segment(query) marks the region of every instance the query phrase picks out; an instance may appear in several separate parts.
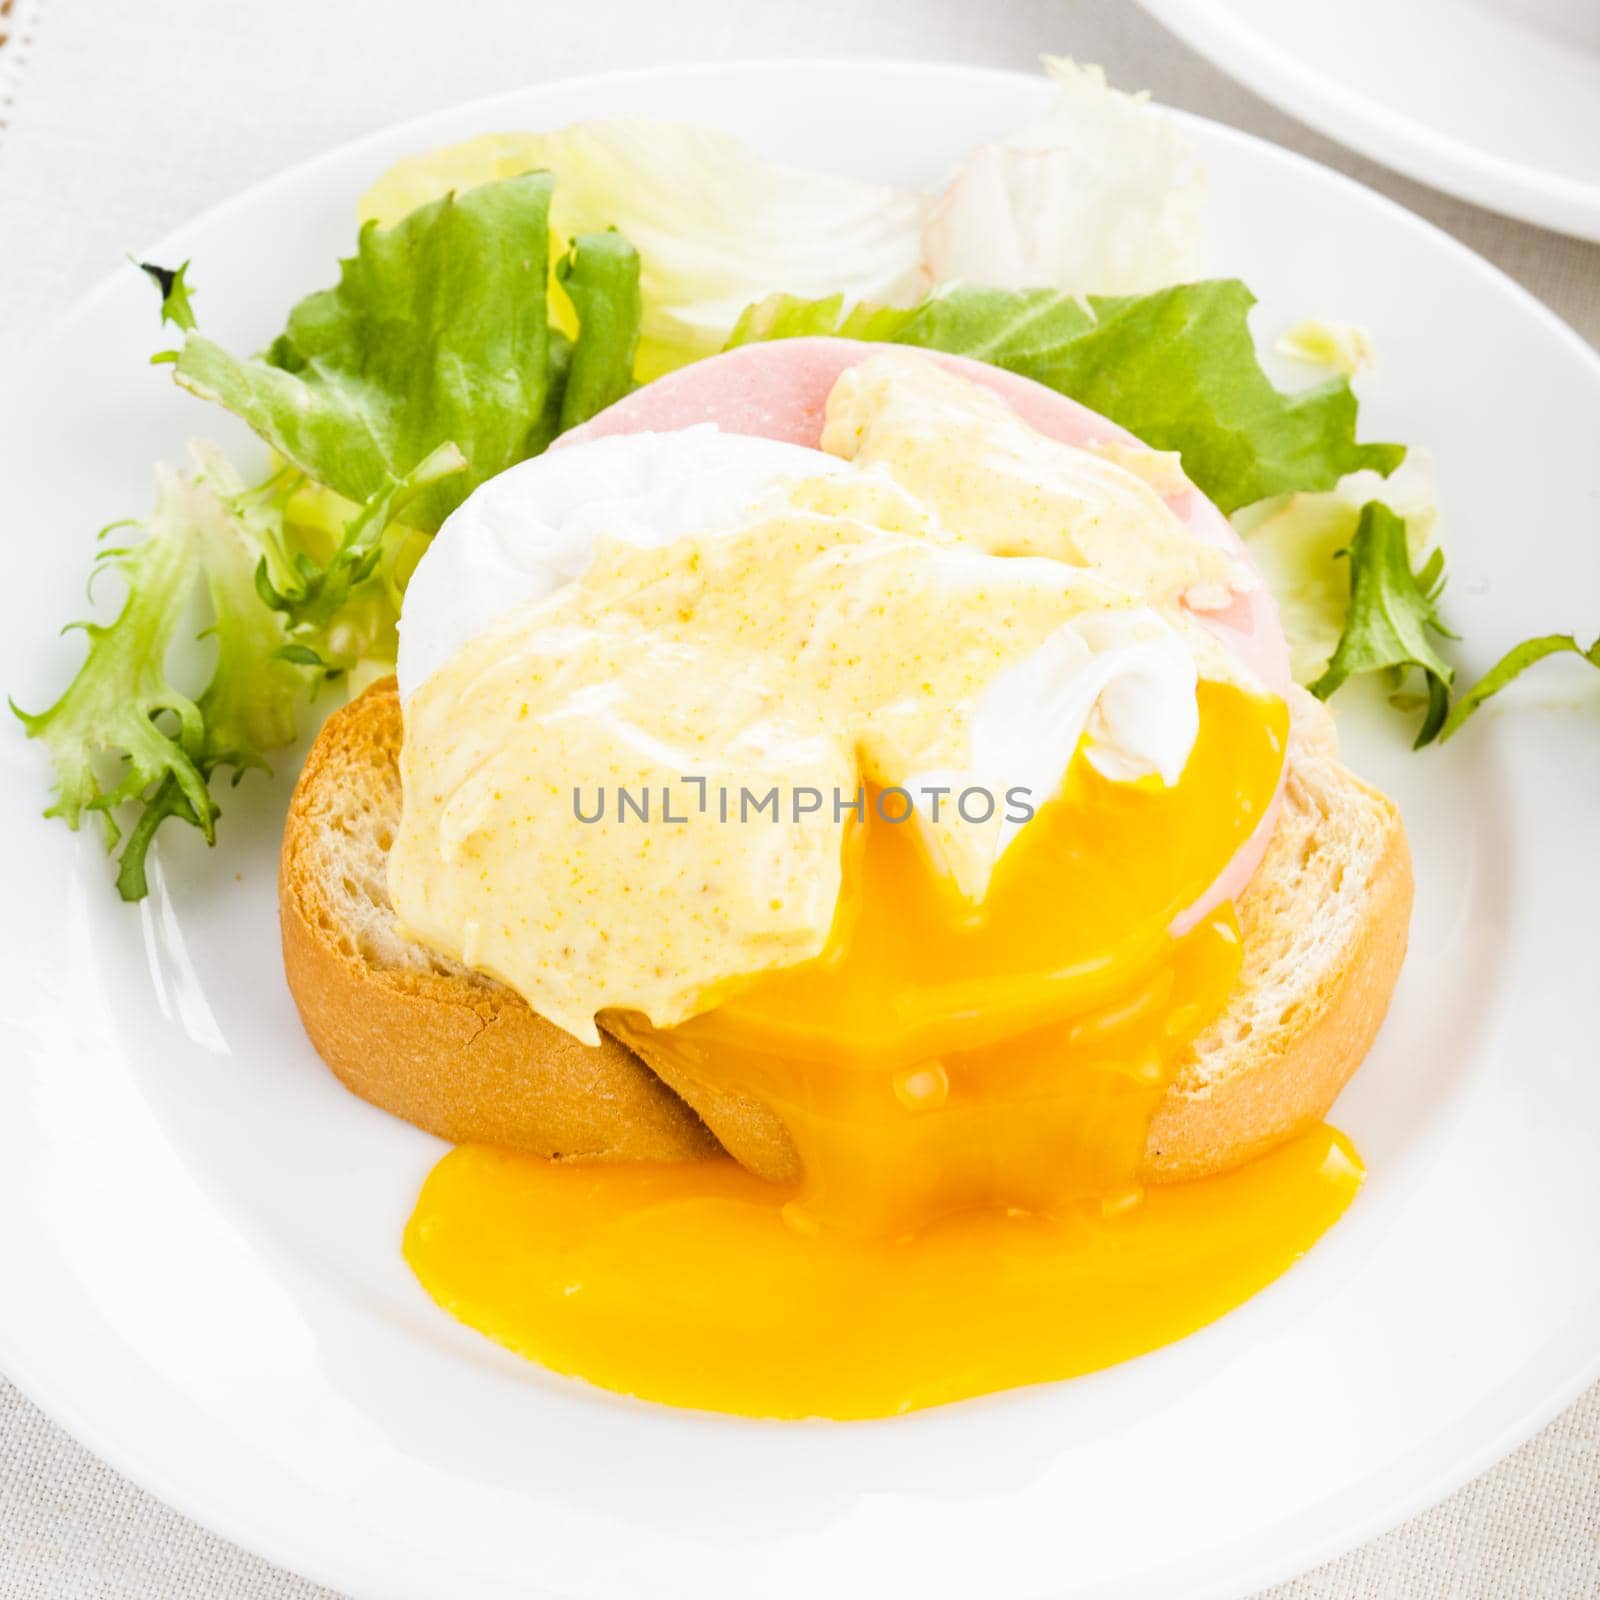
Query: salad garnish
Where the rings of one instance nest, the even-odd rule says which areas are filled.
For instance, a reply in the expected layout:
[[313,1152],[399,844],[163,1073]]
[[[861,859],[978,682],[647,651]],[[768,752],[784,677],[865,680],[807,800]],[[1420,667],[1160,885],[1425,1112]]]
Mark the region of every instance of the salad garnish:
[[[241,360],[197,330],[188,332],[174,369],[179,385],[239,415],[292,466],[351,501],[365,502],[390,481],[399,481],[442,444],[453,443],[465,460],[464,470],[438,482],[406,506],[406,521],[429,532],[480,483],[547,445],[561,424],[566,375],[576,366],[593,367],[589,354],[576,358],[566,334],[550,328],[546,297],[551,174],[528,173],[425,204],[392,228],[362,227],[355,255],[341,263],[339,284],[306,297],[291,309],[286,328],[261,356]],[[626,351],[637,335],[626,323],[638,310],[636,258],[612,235],[573,246],[580,259],[595,249],[610,257],[603,274],[572,266],[594,313],[577,335],[577,345],[596,340]]]
[[1442,658],[1434,641],[1435,636],[1452,637],[1439,618],[1438,601],[1444,579],[1444,553],[1436,548],[1417,572],[1411,568],[1405,520],[1376,500],[1364,506],[1349,550],[1341,552],[1350,569],[1350,598],[1344,627],[1326,671],[1308,687],[1321,698],[1327,698],[1353,675],[1390,670],[1403,674],[1418,668],[1425,682],[1427,711],[1415,741],[1418,748],[1437,737],[1447,714],[1454,668]]
[[[204,448],[188,473],[159,467],[156,508],[144,523],[116,525],[101,537],[136,527],[143,537],[101,549],[94,575],[113,567],[126,585],[127,597],[114,622],[78,624],[90,642],[84,663],[60,700],[44,713],[30,715],[12,705],[30,735],[44,741],[54,764],[57,792],[48,813],[76,829],[87,811],[100,816],[111,848],[123,838],[115,814],[124,804],[141,808],[121,852],[116,885],[125,899],[141,899],[146,891],[145,858],[157,828],[167,817],[180,817],[212,841],[219,809],[208,788],[214,773],[231,768],[236,780],[251,766],[265,766],[264,752],[292,740],[304,671],[276,653],[287,637],[277,616],[261,604],[254,585],[257,539],[233,497],[240,486],[222,457]],[[193,698],[169,679],[166,658],[189,620],[196,589],[203,586],[210,602],[217,655],[209,679]]]
[[[1016,135],[976,151],[939,193],[861,183],[772,164],[710,129],[627,119],[479,139],[397,164],[364,197],[358,245],[334,284],[295,303],[282,333],[258,356],[238,357],[201,331],[188,269],[141,262],[182,345],[158,355],[183,387],[241,417],[271,449],[270,468],[252,483],[214,445],[193,444],[188,469],[159,468],[153,512],[109,531],[94,568],[119,577],[126,594],[114,620],[81,622],[89,651],[61,698],[44,712],[15,711],[55,765],[54,817],[101,819],[125,899],[146,894],[148,850],[165,820],[178,817],[213,842],[221,810],[211,780],[242,775],[297,738],[306,706],[335,683],[351,694],[392,668],[404,586],[431,534],[471,490],[654,376],[732,344],[820,333],[977,357],[1042,382],[1114,419],[1181,467],[1254,544],[1282,609],[1297,678],[1325,698],[1356,674],[1422,675],[1422,695],[1396,683],[1396,705],[1426,707],[1416,744],[1452,736],[1476,709],[1536,661],[1571,652],[1600,667],[1600,649],[1559,633],[1523,641],[1454,703],[1440,599],[1443,577],[1426,452],[1359,439],[1351,373],[1371,359],[1371,340],[1345,323],[1299,322],[1282,347],[1330,370],[1326,380],[1285,393],[1262,370],[1249,320],[1254,298],[1238,279],[1193,280],[1203,175],[1174,126],[1140,99],[1110,90],[1097,70],[1051,60],[1057,103]],[[200,658],[182,661],[196,603],[208,614]]]
[[1573,654],[1595,667],[1600,669],[1600,636],[1585,649],[1572,635],[1544,635],[1528,639],[1514,646],[1469,689],[1461,695],[1439,729],[1440,741],[1451,738],[1471,714],[1485,701],[1500,692],[1532,665],[1553,656]]
[[[163,325],[170,322],[184,332],[193,331],[197,325],[191,302],[191,291],[186,279],[191,262],[186,260],[177,269],[170,269],[151,262],[135,262],[154,283],[161,297],[160,321]],[[161,352],[152,360],[158,362],[176,360],[176,352]]]
[[1313,365],[1330,368],[1350,378],[1375,362],[1375,354],[1371,335],[1358,325],[1318,319],[1306,319],[1292,325],[1276,340],[1276,349],[1282,354]]

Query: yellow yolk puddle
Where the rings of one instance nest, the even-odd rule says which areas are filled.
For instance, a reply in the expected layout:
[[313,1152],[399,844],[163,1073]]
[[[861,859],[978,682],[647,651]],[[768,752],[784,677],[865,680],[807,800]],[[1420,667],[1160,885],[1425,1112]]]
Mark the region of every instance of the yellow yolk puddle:
[[796,1148],[797,1182],[768,1184],[726,1160],[678,1165],[564,1166],[485,1147],[459,1148],[429,1177],[406,1235],[406,1256],[429,1293],[456,1317],[545,1366],[650,1400],[764,1417],[870,1418],[1097,1369],[1166,1344],[1214,1320],[1281,1274],[1338,1218],[1361,1183],[1360,1159],[1339,1133],[1318,1127],[1235,1172],[1184,1185],[1142,1187],[1147,1128],[1189,1045],[1224,1008],[1242,959],[1237,922],[1224,905],[1174,939],[1172,918],[1197,899],[1266,811],[1283,763],[1287,708],[1218,682],[1201,682],[1199,737],[1177,784],[1109,782],[1079,752],[1060,791],[1002,857],[982,905],[966,904],[931,867],[913,826],[870,821],[847,835],[844,887],[829,947],[819,959],[762,977],[715,1009],[665,1031],[629,1018],[630,1030],[683,1076],[757,1100],[778,1115]]
[[1108,1218],[1085,1206],[1052,1221],[986,1209],[946,1219],[897,1244],[796,1232],[782,1217],[789,1190],[764,1183],[730,1162],[572,1167],[482,1146],[458,1147],[430,1174],[405,1237],[406,1258],[443,1308],[504,1346],[551,1369],[657,1402],[760,1417],[868,1419],[1093,1371],[1178,1340],[1234,1308],[1285,1271],[1342,1213],[1361,1181],[1361,1168],[1344,1136],[1322,1126],[1226,1176],[1151,1190],[1140,1205]]

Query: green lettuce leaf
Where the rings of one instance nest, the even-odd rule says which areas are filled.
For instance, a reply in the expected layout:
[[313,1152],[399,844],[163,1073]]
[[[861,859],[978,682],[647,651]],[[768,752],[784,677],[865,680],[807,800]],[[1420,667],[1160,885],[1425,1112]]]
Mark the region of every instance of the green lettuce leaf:
[[211,843],[220,809],[209,794],[209,780],[215,772],[231,769],[235,786],[249,769],[269,770],[264,753],[289,743],[295,738],[297,711],[304,698],[305,674],[282,656],[283,630],[277,619],[260,605],[253,578],[260,520],[256,499],[224,456],[213,445],[192,445],[195,464],[185,486],[206,594],[214,621],[204,635],[216,641],[216,657],[209,682],[195,703],[203,725],[194,769],[208,784],[200,806],[179,771],[169,771],[145,800],[120,855],[116,883],[122,899],[135,902],[147,895],[147,855],[162,822],[173,816],[201,829]]
[[[342,677],[357,686],[393,664],[401,594],[426,537],[469,490],[620,396],[630,385],[641,320],[638,255],[618,234],[583,235],[556,269],[577,338],[547,325],[549,174],[526,174],[426,205],[386,231],[367,225],[335,288],[302,299],[265,356],[240,361],[196,330],[186,268],[144,267],[162,295],[162,318],[187,333],[175,370],[180,383],[243,417],[287,463],[263,484],[249,488],[217,450],[198,445],[192,471],[160,473],[158,503],[138,542],[103,552],[128,589],[115,621],[83,624],[90,651],[62,698],[44,713],[16,713],[50,751],[57,779],[52,813],[78,828],[86,811],[102,815],[112,849],[122,839],[113,813],[127,804],[142,808],[121,850],[117,883],[125,899],[145,895],[147,852],[163,821],[177,816],[213,840],[219,809],[209,789],[214,774],[266,766],[265,753],[294,739],[296,710],[323,679]],[[214,663],[199,692],[169,673],[168,658],[203,595]]]
[[859,307],[846,313],[838,299],[806,305],[770,299],[744,315],[735,336],[736,342],[828,331],[973,357],[1042,382],[1118,422],[1154,449],[1177,451],[1189,478],[1227,514],[1262,499],[1298,490],[1329,490],[1345,475],[1369,468],[1386,475],[1405,457],[1402,445],[1356,441],[1357,397],[1342,376],[1290,394],[1278,390],[1261,369],[1247,319],[1255,298],[1237,279],[1184,284],[1138,296],[1078,298],[1053,290],[1008,291],[960,284],[937,293],[907,313]]
[[930,202],[914,191],[774,164],[723,131],[684,123],[629,117],[587,121],[541,132],[491,134],[403,159],[379,178],[360,202],[360,217],[388,226],[416,207],[451,192],[463,196],[514,173],[547,169],[556,179],[549,220],[561,250],[569,240],[615,227],[639,249],[645,319],[637,375],[644,380],[719,350],[745,306],[779,287],[812,297],[843,290],[858,298],[909,304],[923,291],[922,242]]
[[356,255],[342,262],[338,286],[301,299],[265,356],[240,360],[200,333],[189,333],[174,370],[181,385],[232,410],[305,475],[352,501],[366,502],[389,482],[402,480],[441,444],[454,442],[468,465],[410,502],[407,519],[432,530],[473,487],[539,448],[550,380],[546,291],[551,176],[529,172],[425,205],[387,230],[369,224],[361,230]]
[[556,275],[578,318],[579,332],[565,374],[556,431],[574,428],[631,390],[642,317],[639,255],[630,243],[614,230],[579,236],[558,263]]
[[169,269],[154,263],[140,262],[139,267],[154,283],[161,298],[160,320],[163,325],[170,322],[184,332],[193,331],[197,326],[192,307],[192,290],[185,279],[191,262],[186,259],[177,269]]
[[767,161],[719,130],[632,116],[589,120],[537,132],[502,131],[405,157],[378,178],[360,201],[360,217],[388,226],[421,204],[523,171],[550,170],[557,178],[550,219],[558,243],[612,225],[628,236],[643,257],[644,325],[636,375],[645,380],[722,348],[743,309],[779,288],[808,300],[840,292],[852,301],[910,306],[932,286],[959,281],[1124,295],[1192,278],[1206,184],[1203,170],[1181,129],[1145,96],[1113,90],[1099,67],[1046,56],[1055,95],[1040,99],[1020,127],[971,149],[938,192],[868,183]]
[[1408,556],[1415,567],[1429,550],[1438,517],[1431,457],[1426,450],[1414,449],[1386,481],[1371,471],[1349,476],[1332,490],[1279,496],[1241,509],[1232,519],[1274,599],[1290,650],[1291,672],[1296,682],[1309,685],[1326,671],[1343,629],[1348,609],[1350,574],[1342,558],[1353,541],[1364,505],[1379,498],[1406,521]]
[[[45,712],[29,714],[12,705],[30,736],[44,742],[55,768],[55,799],[47,812],[76,829],[87,811],[103,817],[110,848],[121,838],[113,810],[127,803],[143,804],[145,811],[123,849],[118,885],[128,899],[145,892],[144,857],[156,828],[166,816],[182,816],[212,841],[219,810],[209,791],[209,778],[220,769],[264,766],[263,751],[293,738],[295,707],[304,690],[305,672],[273,654],[286,639],[280,622],[261,606],[254,592],[255,542],[228,501],[235,484],[211,480],[220,458],[201,451],[191,473],[160,469],[156,505],[138,542],[105,550],[98,570],[110,567],[121,576],[128,594],[114,622],[78,624],[90,642],[84,662],[61,698]],[[204,588],[212,610],[216,657],[206,688],[194,698],[168,676],[167,658],[183,633],[198,589]]]
[[1443,554],[1437,549],[1416,573],[1411,567],[1405,520],[1379,501],[1365,505],[1347,555],[1350,568],[1350,595],[1344,627],[1325,673],[1308,687],[1325,700],[1353,675],[1390,669],[1402,675],[1417,667],[1425,675],[1427,711],[1415,742],[1418,748],[1434,740],[1445,722],[1454,670],[1434,645],[1432,635],[1449,635],[1438,614],[1438,598],[1443,586]]
[[306,676],[281,656],[286,634],[282,622],[260,603],[254,578],[274,512],[257,491],[250,491],[222,452],[209,444],[192,445],[196,468],[191,475],[192,511],[202,549],[202,572],[213,621],[205,634],[216,641],[216,658],[209,682],[197,702],[205,727],[201,765],[207,776],[220,769],[232,769],[235,784],[250,767],[268,771],[265,753],[290,743],[296,735],[296,715],[306,687]]
[[866,303],[850,303],[842,293],[810,302],[789,294],[777,293],[745,309],[728,340],[728,349],[744,344],[796,337],[833,336],[876,342],[891,342],[914,314],[912,310]]
[[[316,490],[308,508],[301,499],[306,487],[292,468],[250,488],[215,447],[196,444],[190,471],[159,470],[157,503],[137,542],[105,550],[100,564],[119,573],[128,593],[113,622],[78,624],[90,639],[87,657],[60,700],[41,714],[14,709],[29,734],[46,744],[56,771],[56,795],[48,813],[78,828],[86,812],[102,816],[111,849],[121,844],[117,885],[124,898],[136,901],[147,892],[146,857],[162,821],[179,817],[213,842],[220,809],[209,788],[215,774],[231,771],[234,784],[251,768],[268,770],[267,753],[293,741],[299,712],[318,681],[342,674],[375,652],[379,667],[392,665],[398,595],[391,567],[406,547],[394,520],[406,504],[464,466],[454,446],[442,446],[403,479],[389,481],[352,514],[324,560],[310,553],[323,535],[314,518],[335,513]],[[197,602],[211,618],[199,638],[212,641],[213,661],[198,694],[184,686],[182,664],[169,670],[168,661],[187,633]],[[141,808],[124,841],[113,812],[127,804]]]
[[332,556],[322,565],[301,549],[293,555],[293,576],[280,588],[273,580],[274,561],[264,548],[253,571],[253,588],[257,611],[281,613],[289,638],[277,650],[279,657],[335,675],[355,664],[347,642],[335,638],[335,629],[359,589],[377,576],[386,552],[385,533],[411,503],[443,481],[466,470],[466,461],[453,443],[439,446],[402,479],[388,478],[348,523]]
[[1573,653],[1596,668],[1600,668],[1600,637],[1586,649],[1572,635],[1546,635],[1528,639],[1514,646],[1469,689],[1458,699],[1439,731],[1440,742],[1450,739],[1479,706],[1506,687],[1528,668],[1550,656]]

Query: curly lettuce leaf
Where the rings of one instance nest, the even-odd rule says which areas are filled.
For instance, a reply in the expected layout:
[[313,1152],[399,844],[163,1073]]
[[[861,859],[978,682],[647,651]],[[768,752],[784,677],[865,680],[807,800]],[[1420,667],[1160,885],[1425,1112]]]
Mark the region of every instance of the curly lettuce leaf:
[[279,628],[289,635],[275,650],[279,658],[336,675],[356,664],[349,640],[340,636],[339,626],[361,589],[379,577],[385,555],[392,550],[384,535],[411,503],[443,481],[466,470],[466,461],[454,444],[442,444],[402,479],[388,478],[349,521],[332,555],[321,564],[302,549],[294,553],[292,576],[280,587],[274,581],[272,555],[263,548],[253,570],[252,589],[256,610],[265,616],[280,613]]
[[[214,446],[196,444],[190,470],[159,469],[157,503],[138,541],[104,551],[101,564],[119,572],[128,593],[113,622],[80,624],[90,641],[85,661],[59,701],[43,713],[16,712],[29,734],[45,743],[55,768],[57,793],[48,813],[78,828],[86,812],[103,817],[110,849],[120,848],[117,885],[125,900],[145,895],[147,853],[163,821],[176,816],[213,842],[220,809],[210,790],[213,776],[231,771],[234,784],[251,768],[269,770],[266,754],[293,741],[299,713],[315,684],[375,658],[376,667],[392,666],[398,594],[392,569],[411,536],[394,522],[407,503],[465,466],[454,446],[442,446],[403,479],[387,481],[365,505],[352,508],[306,486],[290,468],[251,488]],[[183,682],[185,663],[168,664],[187,634],[197,601],[211,619],[199,638],[211,641],[214,659],[197,694]],[[313,554],[341,507],[352,511],[324,558]],[[113,813],[134,804],[141,809],[124,840]]]
[[435,483],[407,506],[408,521],[431,531],[472,488],[539,448],[550,378],[546,284],[551,176],[529,173],[426,204],[389,228],[363,227],[355,255],[342,263],[338,286],[308,296],[293,307],[285,330],[263,356],[241,360],[198,332],[188,334],[174,370],[179,384],[237,414],[305,475],[352,501],[367,502],[388,483],[402,480],[441,444],[452,441],[466,458],[466,470]]
[[1469,689],[1460,696],[1439,730],[1440,743],[1452,737],[1469,717],[1487,700],[1502,691],[1530,667],[1553,656],[1572,654],[1600,669],[1600,636],[1586,649],[1572,635],[1546,635],[1530,638],[1514,646]]
[[160,825],[171,816],[199,828],[211,843],[220,809],[209,794],[209,781],[216,772],[230,769],[235,786],[250,768],[270,771],[264,753],[290,743],[296,735],[296,714],[305,692],[305,674],[281,656],[283,628],[258,602],[253,575],[256,550],[251,495],[230,463],[213,445],[192,445],[195,467],[189,476],[190,510],[202,551],[202,573],[213,620],[206,634],[215,640],[216,656],[210,679],[196,702],[203,730],[194,768],[207,782],[206,803],[198,807],[190,788],[170,771],[145,801],[119,857],[116,885],[123,900],[138,901],[148,892],[147,858]]
[[272,511],[253,494],[218,448],[198,443],[191,447],[195,462],[192,505],[203,550],[202,570],[213,622],[205,634],[216,641],[216,657],[211,676],[197,703],[204,723],[203,770],[232,769],[235,784],[249,768],[269,770],[264,753],[290,743],[296,735],[296,714],[306,686],[305,675],[280,656],[285,637],[282,623],[260,604],[254,578]]
[[154,283],[161,298],[160,320],[163,325],[170,322],[184,332],[193,331],[197,326],[192,307],[192,290],[185,279],[191,262],[186,259],[177,269],[170,269],[151,262],[138,262],[139,267]]
[[1243,508],[1232,519],[1275,601],[1289,646],[1291,671],[1296,682],[1309,685],[1326,671],[1344,627],[1349,597],[1349,572],[1341,558],[1353,541],[1364,505],[1379,497],[1406,521],[1408,554],[1413,565],[1420,563],[1430,546],[1438,515],[1432,461],[1426,451],[1415,449],[1386,481],[1370,470],[1347,477],[1334,490],[1284,495]]
[[[294,705],[303,688],[303,673],[272,655],[285,638],[282,628],[255,598],[253,543],[225,497],[234,485],[214,483],[218,457],[199,453],[194,472],[158,471],[158,500],[138,542],[104,551],[101,564],[119,572],[128,593],[112,623],[81,623],[90,644],[84,662],[61,698],[44,712],[28,714],[13,706],[29,735],[45,743],[55,770],[55,799],[47,812],[78,828],[86,811],[102,816],[112,849],[121,837],[112,811],[126,803],[141,803],[146,811],[123,848],[119,886],[129,899],[144,893],[144,855],[161,819],[180,815],[212,841],[219,810],[207,787],[213,772],[264,765],[263,751],[293,736]],[[168,658],[186,627],[197,589],[203,586],[213,610],[216,659],[206,687],[193,698],[168,676]]]
[[[102,812],[111,844],[119,837],[111,808],[137,798],[171,774],[209,828],[210,800],[195,760],[203,742],[203,720],[195,701],[169,681],[165,661],[182,628],[201,567],[197,520],[192,513],[194,486],[181,473],[159,468],[157,504],[138,543],[104,549],[96,561],[95,578],[108,568],[120,573],[128,594],[114,622],[85,621],[67,625],[84,633],[89,643],[84,663],[60,699],[43,713],[28,713],[12,705],[29,736],[43,741],[55,769],[55,797],[45,815],[60,817],[76,831],[85,812]],[[99,757],[108,754],[123,762],[114,782],[103,780]]]
[[1353,675],[1388,670],[1403,676],[1414,668],[1423,672],[1427,710],[1414,744],[1419,748],[1435,739],[1445,722],[1454,670],[1433,644],[1433,635],[1449,636],[1438,613],[1438,599],[1443,587],[1443,554],[1437,549],[1417,572],[1412,570],[1405,520],[1380,502],[1369,502],[1363,509],[1348,552],[1350,596],[1344,627],[1326,672],[1308,687],[1320,698],[1326,699]]
[[[276,612],[266,596],[269,590],[286,598],[335,562],[363,508],[287,468],[245,493],[235,503],[259,533],[253,582],[257,603]],[[405,583],[430,537],[397,522],[383,529],[378,539],[380,554],[365,577],[349,583],[342,607],[317,630],[315,639],[283,646],[300,664],[320,669],[322,677],[342,677],[353,692],[392,668],[397,649],[397,622]],[[347,554],[341,564],[355,564]]]
[[1370,469],[1386,476],[1405,458],[1403,445],[1356,441],[1357,398],[1343,377],[1289,394],[1276,389],[1260,366],[1247,318],[1255,297],[1238,280],[1208,280],[1130,297],[1075,297],[1054,290],[1012,291],[960,284],[939,292],[904,314],[858,307],[846,314],[837,299],[811,305],[770,299],[742,317],[734,342],[826,331],[862,336],[980,359],[1044,383],[1123,425],[1153,449],[1178,452],[1187,475],[1224,513],[1279,494],[1332,489],[1347,474]]
[[[144,896],[148,850],[164,820],[177,816],[213,841],[219,809],[209,789],[216,772],[266,766],[265,753],[293,739],[297,706],[326,677],[361,683],[393,664],[401,594],[427,535],[468,490],[618,397],[629,386],[641,319],[638,256],[617,234],[579,238],[558,269],[576,338],[547,325],[548,175],[532,174],[428,205],[388,230],[366,228],[336,287],[301,300],[266,356],[241,362],[196,330],[185,265],[145,268],[162,295],[162,317],[187,333],[176,367],[180,383],[229,407],[257,429],[287,463],[263,484],[248,488],[218,451],[198,446],[191,472],[162,471],[158,501],[139,542],[104,553],[128,586],[124,606],[113,623],[83,623],[91,648],[61,700],[44,713],[16,713],[50,751],[57,777],[51,812],[76,829],[89,811],[103,816],[112,849],[122,842],[117,884],[126,899]],[[215,662],[198,695],[167,666],[191,608],[203,593]],[[124,842],[112,813],[135,803],[142,809]]]

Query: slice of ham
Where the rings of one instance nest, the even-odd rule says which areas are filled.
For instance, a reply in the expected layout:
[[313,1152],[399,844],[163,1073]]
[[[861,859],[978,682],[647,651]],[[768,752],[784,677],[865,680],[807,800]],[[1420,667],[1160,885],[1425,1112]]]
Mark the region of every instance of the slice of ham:
[[[772,438],[814,448],[820,445],[828,396],[840,374],[883,348],[856,340],[817,337],[747,345],[684,367],[639,389],[556,441],[557,449],[609,434],[670,431],[709,421],[728,432]],[[1068,445],[1141,444],[1134,435],[1090,409],[1033,380],[966,357],[927,352],[941,366],[1000,395],[1034,430]],[[1287,647],[1276,608],[1264,584],[1259,582],[1224,609],[1192,613],[1273,693],[1286,696],[1290,682]],[[1180,934],[1222,901],[1236,898],[1250,881],[1265,851],[1279,809],[1283,778],[1263,819],[1203,896],[1175,920],[1174,931]],[[1166,501],[1198,538],[1223,547],[1255,570],[1245,547],[1224,515],[1196,489],[1187,486]]]

